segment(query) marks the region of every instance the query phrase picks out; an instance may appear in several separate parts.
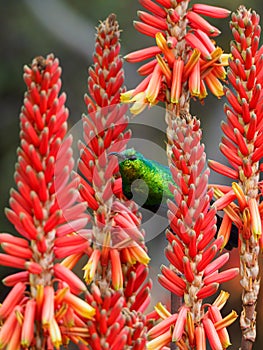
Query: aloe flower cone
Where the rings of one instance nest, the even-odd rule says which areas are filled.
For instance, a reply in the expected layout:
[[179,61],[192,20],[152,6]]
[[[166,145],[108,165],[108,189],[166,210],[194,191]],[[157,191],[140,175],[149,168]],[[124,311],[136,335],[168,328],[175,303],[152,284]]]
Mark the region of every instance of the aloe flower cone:
[[[226,166],[214,161],[210,161],[211,168],[224,175],[234,180],[231,187],[225,188],[215,187],[215,194],[218,199],[215,204],[219,208],[223,208],[226,214],[224,220],[234,222],[239,229],[239,244],[241,284],[243,288],[242,298],[243,308],[240,320],[240,324],[242,331],[241,349],[252,349],[256,336],[256,306],[260,284],[258,259],[262,243],[262,205],[258,203],[262,193],[259,178],[262,167],[259,162],[262,157],[262,122],[263,118],[262,101],[262,71],[263,50],[259,45],[261,29],[259,23],[259,17],[256,13],[241,6],[236,13],[233,13],[230,24],[234,40],[230,43],[232,58],[229,63],[228,79],[234,89],[226,88],[226,96],[229,103],[224,107],[227,118],[226,122],[221,123],[224,134],[220,147],[221,151],[226,157],[230,165]],[[237,200],[237,205],[232,201]]]
[[[169,144],[171,119],[189,114],[190,102],[191,97],[202,101],[207,96],[207,87],[216,96],[220,98],[223,94],[223,87],[220,80],[224,80],[226,75],[224,67],[227,63],[228,55],[223,54],[222,49],[215,46],[214,40],[210,39],[220,34],[219,30],[208,22],[202,15],[217,18],[223,18],[229,16],[229,11],[225,9],[208,5],[196,4],[188,8],[190,0],[173,2],[169,0],[154,2],[150,0],[141,0],[141,5],[151,13],[139,11],[138,15],[141,22],[134,21],[135,28],[141,33],[155,38],[156,45],[133,52],[125,56],[126,60],[130,62],[139,62],[150,58],[151,60],[139,68],[138,73],[145,77],[141,83],[134,89],[122,94],[121,101],[125,103],[132,103],[131,112],[137,114],[143,111],[146,106],[152,106],[159,102],[165,102],[167,114],[166,119],[168,126],[167,133],[168,139],[167,152],[169,161],[171,154],[171,148]],[[176,310],[180,304],[180,300],[171,300]]]
[[[203,100],[207,94],[207,87],[216,97],[221,97],[224,93],[220,80],[225,80],[225,68],[229,55],[224,55],[211,38],[219,34],[219,30],[208,23],[201,15],[223,18],[230,13],[224,9],[207,5],[196,4],[188,10],[189,1],[181,1],[159,0],[155,2],[148,0],[140,0],[141,5],[152,14],[139,11],[138,16],[142,22],[135,22],[135,28],[142,33],[155,38],[157,45],[127,54],[126,59],[131,62],[138,62],[149,58],[153,59],[140,68],[138,73],[147,77],[134,89],[122,94],[121,101],[133,103],[131,110],[134,114],[140,113],[146,106],[150,106],[162,101],[166,104],[167,140],[167,150],[168,162],[176,186],[170,185],[170,189],[174,196],[174,201],[168,201],[168,218],[171,229],[167,231],[168,246],[165,253],[171,266],[162,266],[159,278],[160,284],[178,298],[183,298],[183,304],[172,305],[171,313],[159,303],[156,307],[156,312],[162,320],[148,331],[147,349],[162,349],[172,341],[171,348],[188,349],[206,349],[206,337],[212,349],[223,349],[231,345],[226,327],[236,319],[237,315],[234,311],[224,320],[219,312],[229,296],[224,291],[206,311],[202,300],[216,293],[221,283],[237,276],[238,272],[237,268],[219,272],[220,268],[226,263],[229,257],[228,253],[218,256],[224,242],[223,236],[213,241],[216,230],[216,209],[209,205],[214,191],[208,189],[209,170],[206,166],[206,158],[201,140],[200,122],[190,114],[190,105],[191,97]],[[217,327],[218,321],[222,327]]]
[[[3,282],[12,288],[0,307],[1,328],[0,333],[0,347],[10,349],[60,348],[62,344],[66,345],[71,340],[78,342],[79,333],[71,328],[77,318],[90,319],[95,314],[95,310],[76,295],[86,291],[86,286],[73,272],[56,262],[57,240],[72,232],[76,226],[80,229],[86,226],[88,219],[84,212],[85,206],[79,206],[76,201],[79,197],[76,187],[76,180],[71,180],[71,171],[73,167],[71,144],[72,140],[69,136],[62,145],[62,141],[67,132],[68,111],[65,107],[66,97],[64,93],[60,94],[61,84],[61,70],[58,59],[51,55],[45,57],[36,57],[30,66],[24,66],[24,78],[27,88],[20,116],[20,136],[21,142],[17,152],[18,156],[15,173],[16,189],[12,189],[10,193],[10,208],[6,210],[7,217],[16,229],[18,236],[6,233],[0,234],[1,246],[4,252],[0,254],[1,265],[14,267],[22,271],[6,277]],[[80,329],[86,338],[89,335],[85,327]],[[71,212],[73,220],[65,220],[65,212],[68,219]],[[55,177],[55,166],[59,170]],[[63,151],[57,155],[61,146]],[[83,240],[82,244],[88,245]]]
[[[220,284],[234,278],[238,275],[239,270],[234,268],[219,272],[229,258],[229,253],[218,256],[223,243],[223,236],[213,240],[216,232],[216,208],[210,208],[210,201],[214,192],[208,189],[208,182],[209,170],[206,165],[206,156],[204,152],[204,145],[200,143],[201,137],[200,123],[196,118],[189,115],[184,118],[175,118],[169,128],[173,131],[169,138],[172,154],[170,161],[170,167],[176,186],[170,184],[170,189],[174,196],[174,201],[168,201],[168,217],[171,230],[167,231],[168,246],[165,254],[171,266],[162,266],[159,281],[162,286],[178,297],[183,297],[183,303],[177,312],[169,313],[158,304],[155,309],[163,320],[149,330],[148,335],[150,341],[146,344],[148,349],[160,349],[171,341],[175,343],[180,348],[185,349],[206,348],[204,339],[208,339],[212,349],[224,349],[230,345],[230,340],[226,327],[236,319],[237,315],[234,311],[223,320],[220,311],[229,296],[223,291],[220,298],[211,305],[207,304],[208,310],[203,306],[204,299],[216,293]],[[216,328],[217,322],[222,322],[222,327]],[[173,331],[163,337],[173,325]]]
[[225,9],[213,6],[200,4],[194,4],[192,8],[188,8],[190,0],[180,1],[162,1],[140,0],[141,5],[150,12],[138,11],[138,15],[141,22],[135,20],[134,25],[137,30],[143,34],[155,38],[155,46],[153,46],[130,53],[124,57],[129,62],[140,62],[147,59],[152,59],[138,69],[138,73],[145,77],[139,85],[134,89],[122,94],[121,101],[134,103],[131,110],[134,114],[140,113],[146,106],[154,105],[160,101],[177,106],[178,113],[183,113],[184,109],[188,110],[190,96],[202,100],[207,96],[207,88],[217,97],[223,96],[223,87],[220,81],[225,79],[225,71],[224,66],[228,64],[227,59],[229,55],[223,54],[222,48],[215,46],[214,37],[220,34],[219,30],[208,22],[202,15],[217,18],[223,18],[228,16],[230,12]]
[[91,250],[88,254],[88,261],[84,268],[84,277],[91,290],[91,295],[87,297],[87,301],[93,305],[96,310],[95,318],[87,324],[91,337],[87,342],[92,349],[124,349],[130,346],[135,349],[144,349],[146,341],[146,318],[142,314],[149,304],[151,283],[148,279],[148,270],[147,266],[149,259],[144,242],[144,233],[140,228],[141,217],[134,202],[126,200],[122,193],[121,179],[118,173],[118,165],[117,158],[110,153],[119,152],[125,149],[127,143],[131,136],[131,132],[126,130],[128,123],[128,118],[125,114],[127,107],[119,104],[120,94],[123,90],[124,74],[122,66],[122,60],[119,55],[120,47],[119,39],[120,33],[115,15],[111,14],[105,21],[101,22],[97,29],[95,52],[93,58],[94,64],[89,68],[88,93],[84,98],[87,108],[87,115],[83,115],[83,141],[79,141],[80,156],[78,164],[80,175],[79,193],[89,209],[92,227],[90,238]]

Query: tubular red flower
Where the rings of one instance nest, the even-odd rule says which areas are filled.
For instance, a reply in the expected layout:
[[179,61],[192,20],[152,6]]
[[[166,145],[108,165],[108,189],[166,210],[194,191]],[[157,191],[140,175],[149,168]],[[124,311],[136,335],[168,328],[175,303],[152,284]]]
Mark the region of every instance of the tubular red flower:
[[171,102],[176,104],[179,102],[180,94],[181,94],[182,82],[183,69],[184,65],[183,61],[180,59],[176,59],[173,65],[172,79],[171,92]]
[[72,307],[76,312],[78,314],[85,318],[91,319],[94,315],[96,311],[95,310],[94,308],[84,301],[71,293],[68,291],[67,291],[64,296],[63,299],[68,305]]
[[206,348],[206,338],[204,329],[202,325],[197,325],[199,326],[196,326],[195,330],[196,348],[198,350],[205,350]]
[[204,318],[202,322],[202,323],[204,327],[205,333],[209,341],[212,350],[219,350],[223,349],[220,339],[211,320],[208,318]]
[[53,287],[50,286],[46,286],[44,289],[44,296],[42,313],[41,318],[42,323],[44,327],[48,327],[49,326],[52,319],[53,319],[54,313],[54,291]]
[[218,283],[222,283],[232,279],[236,277],[239,273],[239,269],[237,268],[233,268],[219,273],[215,273],[211,276],[208,276],[204,278],[204,283],[207,285],[214,282]]
[[84,293],[87,289],[85,285],[72,271],[65,267],[60,264],[55,264],[53,268],[55,277],[60,279],[68,284],[71,290],[74,294],[78,294],[84,291]]
[[161,30],[167,30],[168,25],[167,24],[166,20],[162,18],[151,15],[146,12],[142,11],[138,11],[137,14],[140,20],[149,25],[153,25],[155,27],[160,29]]
[[36,308],[36,301],[34,300],[29,300],[26,304],[25,312],[24,315],[24,319],[22,327],[21,336],[21,345],[24,347],[29,347],[34,337],[34,324]]
[[126,55],[124,58],[129,62],[133,63],[135,62],[139,62],[146,59],[151,58],[157,55],[157,54],[161,52],[161,49],[157,46],[154,46],[150,47],[136,51]]
[[213,283],[211,284],[210,284],[201,288],[196,295],[197,298],[200,299],[204,299],[209,297],[217,292],[219,285],[218,283]]
[[236,170],[232,169],[225,165],[213,160],[208,160],[209,167],[215,171],[225,176],[229,177],[233,179],[237,179],[238,177],[238,173]]
[[[151,12],[157,16],[163,17],[164,18],[166,17],[166,13],[164,9],[161,7],[157,5],[157,4],[150,0],[139,0],[140,3],[143,7]],[[166,6],[165,7],[169,4],[165,3],[167,4],[162,6]]]
[[192,11],[188,11],[187,15],[186,16],[190,23],[190,26],[194,28],[199,29],[203,31],[207,34],[211,36],[216,36],[220,34],[220,32],[217,28],[213,26],[208,22],[196,13],[197,12]]
[[175,342],[179,341],[181,339],[184,329],[186,322],[187,313],[188,309],[187,307],[183,305],[180,310],[178,314],[178,317],[176,321],[174,329],[172,335],[172,341]]
[[22,299],[26,288],[25,284],[21,282],[20,282],[14,286],[11,291],[7,296],[3,302],[0,308],[0,317],[2,320],[7,318],[7,317],[14,309],[19,303]]
[[209,5],[203,4],[194,4],[192,8],[193,11],[199,14],[215,18],[223,18],[228,17],[231,12],[232,11],[230,11],[226,9]]
[[156,28],[152,26],[141,22],[135,21],[133,23],[135,29],[139,31],[141,33],[151,37],[155,37],[156,35],[160,30],[159,28]]
[[110,256],[112,271],[112,284],[114,289],[118,290],[123,288],[123,278],[121,266],[120,255],[117,249],[110,249]]
[[170,280],[164,276],[162,275],[158,275],[158,280],[161,285],[165,288],[169,290],[171,292],[181,297],[182,296],[184,295],[184,289],[183,289],[175,284]]
[[[214,325],[218,323],[219,325],[222,321],[222,317],[221,314],[219,310],[215,305],[211,305],[209,308],[209,316],[212,321],[214,324]],[[226,348],[230,345],[231,345],[228,333],[225,327],[224,328],[218,329],[216,327],[216,329],[222,345],[225,349]],[[235,318],[233,316],[232,322],[233,322]],[[236,317],[238,316],[236,315],[235,315]]]
[[195,48],[199,50],[203,58],[207,60],[211,60],[211,56],[209,51],[206,46],[195,34],[190,32],[189,34],[188,32],[185,38],[188,44],[194,49],[196,49]]
[[149,340],[154,339],[162,334],[167,332],[173,324],[175,324],[176,321],[178,317],[178,314],[174,314],[166,318],[162,321],[150,329],[148,333]]

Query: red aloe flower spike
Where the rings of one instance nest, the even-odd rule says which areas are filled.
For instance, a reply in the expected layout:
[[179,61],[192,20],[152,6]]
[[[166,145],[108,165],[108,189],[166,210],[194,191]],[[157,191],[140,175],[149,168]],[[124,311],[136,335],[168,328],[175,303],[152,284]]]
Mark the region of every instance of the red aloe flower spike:
[[[96,49],[94,56],[94,65],[89,69],[88,90],[89,95],[84,96],[88,114],[83,116],[83,141],[79,142],[80,157],[79,164],[79,192],[87,207],[92,210],[91,222],[92,230],[87,236],[91,243],[90,250],[86,252],[89,258],[83,269],[86,282],[90,285],[91,292],[87,296],[87,301],[92,304],[95,309],[94,319],[88,321],[87,325],[90,335],[86,342],[90,347],[101,349],[107,343],[111,349],[120,349],[124,346],[143,349],[146,342],[146,320],[140,315],[149,306],[151,283],[148,279],[148,270],[145,266],[149,262],[144,243],[144,233],[140,228],[141,217],[134,203],[124,198],[118,173],[118,161],[114,153],[123,151],[131,135],[130,131],[126,131],[129,119],[125,115],[127,108],[118,104],[124,79],[122,61],[119,56],[120,46],[119,39],[120,33],[115,15],[111,14],[105,21],[101,22],[97,30]],[[157,81],[161,71],[160,65],[156,65],[151,75],[146,78],[134,93],[139,93],[149,86],[148,93],[145,99],[155,99],[154,95],[159,92]],[[142,50],[138,53],[127,54],[127,59],[133,62],[139,61],[141,54],[146,58],[152,58],[162,50],[156,46]],[[152,17],[144,13],[138,13],[143,21],[140,28],[150,30],[154,28],[147,24]],[[67,281],[70,288],[78,286]],[[80,242],[73,244],[78,249]],[[138,324],[138,328],[134,329],[134,323]],[[65,240],[57,242],[60,246]],[[69,245],[69,239],[65,236]],[[78,253],[78,250],[70,252]]]
[[[89,115],[83,117],[84,138],[87,145],[80,143],[81,155],[79,165],[80,170],[84,177],[80,181],[79,191],[82,197],[94,212],[93,229],[95,243],[99,245],[97,250],[94,245],[93,249],[100,255],[95,264],[92,262],[87,265],[87,277],[92,269],[92,277],[88,277],[89,284],[95,276],[96,270],[102,262],[104,267],[109,258],[110,247],[115,247],[114,260],[118,259],[115,253],[120,254],[121,249],[120,239],[116,241],[117,235],[113,233],[118,230],[125,238],[130,239],[129,246],[133,238],[143,246],[144,235],[139,229],[140,220],[133,222],[128,218],[134,216],[127,206],[123,206],[128,215],[115,215],[113,210],[120,211],[117,207],[113,209],[114,199],[114,192],[116,181],[112,176],[117,173],[117,158],[108,153],[122,151],[130,136],[129,132],[125,131],[129,120],[123,115],[127,108],[115,105],[122,90],[120,82],[123,82],[122,62],[118,55],[120,45],[118,41],[119,35],[118,25],[115,19],[115,15],[110,15],[108,19],[99,26],[98,31],[94,68],[90,68],[89,91],[92,98],[86,96],[85,100],[87,104]],[[131,257],[145,261],[149,260],[146,253],[138,247],[127,247]],[[149,48],[140,52],[148,57],[157,54],[161,49]],[[121,281],[121,269],[114,271],[114,285],[123,286],[116,281]],[[108,56],[106,64],[101,65],[98,59],[101,55]],[[110,41],[113,54],[106,54]],[[111,72],[113,66],[117,66],[118,70],[113,76]],[[104,72],[104,84],[100,77],[101,68]],[[131,60],[137,60],[136,55],[130,54]],[[98,86],[97,93],[93,93],[96,86]],[[105,78],[106,74],[110,74],[110,79]],[[152,91],[148,92],[150,101]],[[104,99],[103,107],[100,103]],[[104,254],[99,254],[101,249]],[[152,79],[155,83],[155,75]],[[103,277],[109,278],[107,274]],[[120,196],[118,191],[116,195]],[[123,253],[120,258],[123,259]],[[120,231],[117,226],[121,227]],[[125,262],[124,258],[121,263]]]
[[[115,291],[110,288],[108,289],[102,294],[101,290],[93,283],[91,287],[91,293],[87,297],[89,303],[92,303],[96,310],[94,317],[98,322],[92,322],[91,320],[87,323],[91,338],[87,340],[90,346],[95,346],[93,342],[96,342],[96,348],[101,348],[106,343],[110,344],[110,348],[116,348],[117,350],[123,340],[122,338],[124,334],[129,335],[126,339],[125,344],[129,346],[135,346],[137,343],[142,344],[142,350],[146,340],[145,335],[145,317],[139,313],[131,312],[125,303],[125,299],[122,295],[121,291]],[[134,328],[133,324],[137,324],[137,328]]]
[[[62,145],[63,139],[67,131],[67,124],[68,112],[64,105],[66,98],[64,93],[60,94],[61,82],[61,69],[58,61],[52,54],[45,58],[39,57],[34,59],[31,66],[24,68],[24,78],[27,88],[20,117],[21,133],[21,144],[18,150],[18,158],[15,175],[17,190],[10,190],[10,209],[6,210],[7,218],[11,221],[22,238],[6,234],[1,234],[1,243],[5,254],[1,254],[1,264],[25,270],[7,277],[4,282],[13,288],[0,308],[0,312],[4,327],[9,321],[8,313],[16,309],[19,325],[13,325],[14,332],[9,341],[9,347],[18,348],[21,342],[27,347],[33,347],[36,341],[40,347],[46,347],[48,342],[51,346],[58,346],[51,333],[53,329],[51,323],[57,324],[58,333],[63,333],[64,321],[57,322],[56,318],[61,312],[61,305],[56,304],[55,299],[56,293],[60,293],[61,289],[60,282],[55,292],[53,285],[54,277],[54,264],[56,245],[56,237],[63,234],[70,234],[75,229],[82,229],[88,222],[85,212],[85,207],[75,203],[79,196],[76,190],[76,181],[69,178],[74,165],[71,148],[72,138],[68,137]],[[75,292],[79,292],[77,278],[70,270],[70,278],[65,277]],[[30,289],[25,293],[25,289],[30,280]],[[69,338],[65,335],[63,344],[68,342]],[[45,331],[45,339],[40,336]],[[40,323],[42,315],[44,324]],[[12,302],[8,307],[11,296]],[[91,314],[93,308],[89,306]]]
[[[262,83],[260,63],[261,49],[257,50],[260,36],[259,16],[253,11],[247,10],[244,6],[240,6],[237,13],[233,13],[230,25],[234,39],[231,43],[232,60],[229,65],[229,81],[234,89],[225,88],[228,105],[224,108],[227,116],[227,122],[222,124],[222,129],[225,135],[222,139],[221,150],[234,170],[214,162],[210,163],[213,169],[237,181],[232,186],[239,205],[230,202],[231,193],[220,194],[219,204],[227,205],[225,211],[229,218],[224,221],[234,220],[240,229],[239,240],[239,246],[241,273],[241,277],[243,308],[240,321],[241,327],[243,333],[241,345],[242,349],[251,348],[256,336],[255,321],[256,317],[255,308],[259,290],[258,279],[258,256],[261,244],[262,228],[262,216],[259,209],[259,161],[262,156],[262,142],[258,142],[261,132],[262,110],[258,103],[262,96]],[[248,256],[253,256],[253,273],[249,260]]]
[[[173,178],[178,187],[170,186],[175,200],[168,200],[168,217],[173,234],[169,230],[167,236],[169,244],[166,250],[166,256],[171,264],[170,268],[162,266],[162,275],[157,276],[161,285],[176,295],[184,297],[184,303],[178,314],[176,310],[172,310],[178,317],[174,326],[172,338],[179,348],[186,349],[186,344],[197,344],[201,346],[203,337],[200,332],[194,332],[195,328],[199,326],[201,322],[205,322],[206,315],[202,307],[202,300],[216,293],[220,283],[236,277],[239,270],[235,268],[221,272],[217,271],[228,261],[229,253],[213,260],[221,249],[224,239],[221,235],[214,241],[214,236],[216,232],[216,205],[210,209],[209,204],[213,193],[208,187],[208,171],[205,161],[204,147],[201,143],[200,121],[188,114],[183,117],[174,117],[169,109],[167,113],[168,129],[168,157]],[[148,331],[151,336],[150,345],[157,343],[161,338],[160,334]],[[236,196],[234,191],[228,188],[230,203]],[[158,325],[160,329],[166,330],[166,319]],[[185,338],[180,339],[183,333]]]

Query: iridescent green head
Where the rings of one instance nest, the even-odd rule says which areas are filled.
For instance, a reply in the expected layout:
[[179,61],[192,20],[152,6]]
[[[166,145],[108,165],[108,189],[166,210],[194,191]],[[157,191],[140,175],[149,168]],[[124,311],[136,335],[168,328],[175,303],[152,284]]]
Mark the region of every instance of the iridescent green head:
[[163,200],[165,200],[171,196],[171,192],[169,190],[169,184],[172,180],[171,174],[169,168],[155,161],[145,158],[142,154],[131,148],[119,153],[111,153],[118,157],[119,165],[119,169],[122,179],[122,184],[123,192],[128,199],[132,198],[134,194],[138,199],[142,198],[145,201],[143,207],[149,208],[158,207]]
[[144,178],[146,174],[149,170],[151,166],[150,161],[145,158],[141,153],[137,152],[133,147],[122,152],[116,153],[111,154],[118,157],[119,166],[119,170],[122,178],[123,183],[123,187],[126,187],[124,192],[128,193],[127,192],[129,186],[129,188],[135,180]]

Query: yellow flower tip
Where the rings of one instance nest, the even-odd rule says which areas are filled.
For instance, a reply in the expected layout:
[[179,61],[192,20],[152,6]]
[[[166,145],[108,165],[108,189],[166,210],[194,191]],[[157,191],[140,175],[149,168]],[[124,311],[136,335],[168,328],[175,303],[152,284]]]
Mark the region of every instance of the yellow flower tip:
[[172,75],[171,71],[169,67],[162,57],[162,56],[158,54],[157,56],[156,54],[156,58],[158,63],[160,67],[162,72],[164,75],[166,79],[167,83],[170,83],[172,76]]
[[123,93],[121,93],[120,98],[120,102],[125,103],[130,103],[132,99],[133,95],[134,89],[133,90],[129,90]]
[[247,205],[247,201],[244,193],[242,188],[241,187],[237,182],[233,182],[232,184],[232,188],[236,195],[239,205],[240,205],[240,209],[243,211]]
[[169,330],[164,333],[160,335],[154,339],[149,341],[146,345],[146,349],[151,350],[157,350],[161,349],[171,341],[171,334],[170,330]]
[[221,310],[229,298],[230,295],[231,294],[225,291],[221,290],[220,293],[216,299],[213,303],[214,306],[217,306],[218,309]]
[[201,53],[200,52],[197,48],[194,48],[194,49],[191,54],[191,55],[184,66],[183,75],[183,81],[185,81],[188,77],[192,73],[195,68],[195,67],[199,62],[199,80],[200,78],[200,63],[199,61]]
[[96,312],[96,309],[94,308],[86,302],[68,291],[65,295],[63,301],[68,304],[68,306],[73,308],[78,314],[88,319],[92,319]]
[[89,259],[87,264],[83,267],[84,273],[84,278],[87,284],[90,284],[93,280],[97,269],[98,263],[100,259],[101,253],[98,249],[95,249],[92,253]]
[[234,310],[232,310],[229,314],[217,322],[214,323],[214,326],[217,331],[221,330],[221,329],[229,327],[237,318],[238,316],[237,312]]
[[143,103],[138,101],[137,103],[136,101],[130,109],[130,111],[133,115],[137,115],[139,114],[147,107],[148,103],[146,102]]
[[164,319],[171,316],[172,315],[161,302],[158,302],[155,307],[154,307],[159,316],[163,319]]
[[145,92],[145,97],[147,101],[151,104],[155,104],[157,100],[158,95],[160,90],[162,78],[162,72],[161,68],[159,64],[156,64],[153,73],[151,77],[148,85]]
[[158,32],[155,36],[157,46],[158,46],[160,50],[161,50],[168,61],[169,64],[173,64],[173,63],[175,59],[172,48],[175,43],[174,42],[172,46],[171,44],[171,40],[170,39],[168,44],[167,40],[161,32]]
[[128,248],[131,255],[131,257],[135,259],[135,262],[139,262],[145,265],[146,266],[148,265],[151,259],[150,258],[147,253],[144,249],[144,248],[135,243],[134,245]]
[[[129,98],[128,94],[127,96],[124,96],[125,101],[120,100],[125,103],[129,103],[134,102],[131,108],[130,107],[130,112],[135,115],[137,115],[141,113],[149,104],[146,98],[146,94],[145,91],[142,91],[133,96],[132,97],[132,93]],[[127,93],[125,93],[120,96],[122,96]],[[133,91],[135,90],[130,90]]]
[[261,218],[260,216],[257,199],[255,198],[250,198],[248,202],[248,205],[251,218],[251,230],[253,234],[257,237],[261,236],[262,232]]
[[54,319],[56,318],[52,318],[49,327],[49,331],[51,339],[52,344],[53,344],[56,349],[60,349],[60,347],[62,344],[62,338],[61,334],[60,329],[56,320]]
[[167,42],[165,38],[161,32],[158,32],[155,36],[157,46],[162,50],[163,50],[163,49],[167,44]]
[[68,256],[60,262],[61,265],[71,270],[73,269],[75,265],[76,265],[83,255],[83,253],[76,253],[78,254],[73,254]]
[[232,54],[222,54],[220,57],[220,62],[222,65],[223,66],[228,66],[229,64],[229,60],[232,60],[233,58]]

